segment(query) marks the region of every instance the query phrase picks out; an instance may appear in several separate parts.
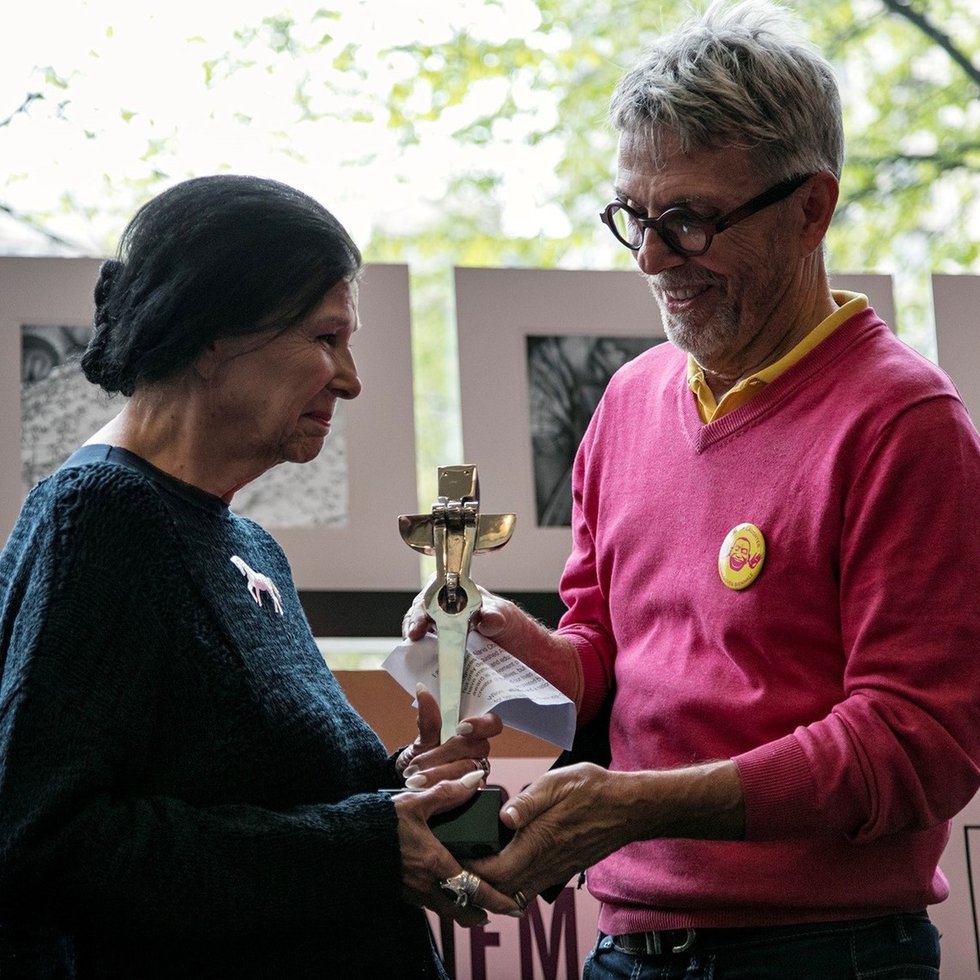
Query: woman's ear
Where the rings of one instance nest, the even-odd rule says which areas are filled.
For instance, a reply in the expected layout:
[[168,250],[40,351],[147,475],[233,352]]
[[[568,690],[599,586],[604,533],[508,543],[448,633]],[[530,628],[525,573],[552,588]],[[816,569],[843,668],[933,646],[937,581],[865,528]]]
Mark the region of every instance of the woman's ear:
[[212,341],[203,350],[191,366],[192,373],[206,382],[213,380],[222,360],[219,356],[216,344]]
[[839,195],[839,183],[830,171],[820,171],[811,178],[805,186],[803,203],[804,221],[802,228],[802,240],[808,254],[818,249],[822,243],[836,208]]

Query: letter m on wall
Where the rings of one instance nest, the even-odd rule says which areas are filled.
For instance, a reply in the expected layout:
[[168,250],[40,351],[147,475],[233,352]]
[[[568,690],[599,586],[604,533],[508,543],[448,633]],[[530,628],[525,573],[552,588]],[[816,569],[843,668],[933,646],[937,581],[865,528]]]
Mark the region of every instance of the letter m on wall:
[[520,921],[520,948],[521,980],[535,980],[534,961],[539,961],[544,980],[559,980],[558,968],[562,946],[565,953],[564,959],[566,980],[577,980],[579,973],[575,902],[575,893],[572,887],[565,887],[552,907],[550,930],[547,936],[541,910],[542,904],[537,898],[530,904],[526,914]]

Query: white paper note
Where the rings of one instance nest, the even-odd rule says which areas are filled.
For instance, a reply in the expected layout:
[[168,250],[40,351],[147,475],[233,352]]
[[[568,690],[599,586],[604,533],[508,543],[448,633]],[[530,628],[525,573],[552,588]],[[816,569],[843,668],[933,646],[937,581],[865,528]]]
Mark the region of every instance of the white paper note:
[[[460,718],[470,717],[493,711],[508,726],[543,739],[562,748],[570,748],[575,734],[576,714],[574,703],[541,676],[493,642],[475,631],[468,634],[463,676]],[[397,645],[382,665],[403,688],[413,694],[418,683],[423,683],[438,700],[438,645],[434,633],[418,641],[405,641]]]

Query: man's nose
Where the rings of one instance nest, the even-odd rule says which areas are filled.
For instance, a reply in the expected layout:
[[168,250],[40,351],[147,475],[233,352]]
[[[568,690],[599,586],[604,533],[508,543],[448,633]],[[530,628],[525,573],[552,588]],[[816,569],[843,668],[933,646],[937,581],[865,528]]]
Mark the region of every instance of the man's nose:
[[641,271],[648,275],[655,275],[667,269],[681,265],[686,261],[686,257],[679,254],[672,249],[653,228],[646,227],[640,248],[633,254]]

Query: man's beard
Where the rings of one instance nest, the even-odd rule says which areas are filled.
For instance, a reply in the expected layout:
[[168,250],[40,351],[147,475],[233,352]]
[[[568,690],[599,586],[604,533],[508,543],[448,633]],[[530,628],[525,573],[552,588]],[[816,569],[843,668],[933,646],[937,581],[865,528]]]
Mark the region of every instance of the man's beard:
[[660,281],[656,283],[650,278],[649,283],[658,303],[666,336],[673,345],[689,354],[702,366],[722,354],[732,350],[739,334],[740,324],[737,312],[726,299],[717,305],[707,321],[701,320],[694,322],[695,315],[669,314],[661,294],[665,285],[669,288],[683,284]]

